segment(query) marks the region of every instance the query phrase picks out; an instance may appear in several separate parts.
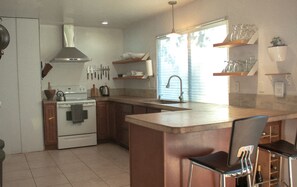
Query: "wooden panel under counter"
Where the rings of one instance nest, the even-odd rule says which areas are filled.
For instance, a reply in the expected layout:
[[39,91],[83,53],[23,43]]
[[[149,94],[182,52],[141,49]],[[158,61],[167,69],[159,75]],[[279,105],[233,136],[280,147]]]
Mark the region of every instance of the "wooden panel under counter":
[[43,118],[44,136],[44,141],[45,149],[57,149],[58,140],[57,135],[57,111],[56,102],[52,101],[43,101],[42,106],[43,104]]
[[[134,115],[126,116],[126,121],[130,122],[130,135],[129,139],[130,155],[130,168],[131,186],[136,187],[140,186],[145,187],[178,187],[187,186],[189,167],[189,162],[186,157],[192,156],[209,154],[214,151],[222,150],[227,152],[230,139],[232,121],[239,118],[258,115],[265,115],[269,116],[269,124],[274,123],[281,123],[281,121],[288,119],[297,119],[297,112],[286,112],[257,109],[238,108],[227,106],[209,104],[202,104],[196,103],[192,111],[180,111],[150,114]],[[192,186],[199,187],[203,187],[207,186],[211,187],[218,186],[219,182],[219,175],[199,167],[195,167],[193,175],[193,182]],[[234,179],[228,178],[228,186],[235,186]]]

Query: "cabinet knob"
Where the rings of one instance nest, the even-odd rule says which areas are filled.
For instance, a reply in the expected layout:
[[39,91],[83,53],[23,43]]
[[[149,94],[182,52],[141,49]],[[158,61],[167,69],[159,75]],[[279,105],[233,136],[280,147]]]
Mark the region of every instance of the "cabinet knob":
[[53,117],[49,117],[48,120],[53,120],[55,118]]

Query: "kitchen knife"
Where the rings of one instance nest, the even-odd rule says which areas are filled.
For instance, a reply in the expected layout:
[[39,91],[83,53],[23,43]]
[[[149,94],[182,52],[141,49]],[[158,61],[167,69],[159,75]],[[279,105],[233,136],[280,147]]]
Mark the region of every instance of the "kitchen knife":
[[105,73],[105,77],[107,78],[107,67],[106,65],[104,69]]
[[91,80],[93,80],[93,67],[91,66],[90,68]]
[[97,69],[95,65],[94,67],[94,79],[96,79],[96,73]]
[[89,79],[89,76],[90,70],[88,65],[87,70],[87,79]]
[[108,72],[107,71],[108,74],[108,80],[110,80],[110,70],[109,65],[107,70]]
[[102,75],[103,71],[102,73],[103,69],[102,64],[100,66],[100,77],[102,81]]

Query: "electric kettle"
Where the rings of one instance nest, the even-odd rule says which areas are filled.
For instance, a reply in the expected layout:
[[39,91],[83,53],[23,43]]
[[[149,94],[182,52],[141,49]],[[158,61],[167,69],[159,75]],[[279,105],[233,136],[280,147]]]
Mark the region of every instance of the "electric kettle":
[[99,88],[101,96],[109,96],[109,88],[106,84],[105,86],[102,86]]

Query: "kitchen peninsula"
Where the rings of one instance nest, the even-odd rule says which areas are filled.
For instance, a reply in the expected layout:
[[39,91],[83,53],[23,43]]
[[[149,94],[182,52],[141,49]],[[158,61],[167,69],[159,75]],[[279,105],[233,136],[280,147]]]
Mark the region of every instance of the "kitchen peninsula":
[[[279,111],[275,111],[263,109],[247,108],[241,108],[223,105],[196,103],[184,103],[180,104],[174,104],[177,108],[181,107],[186,108],[191,110],[163,112],[159,113],[149,114],[132,115],[126,116],[126,120],[130,125],[129,129],[130,131],[129,147],[130,153],[130,166],[131,186],[136,187],[140,186],[145,187],[176,187],[187,186],[189,163],[187,157],[192,156],[205,155],[215,151],[221,150],[228,151],[232,122],[234,119],[258,115],[267,115],[269,118],[267,126],[280,126],[286,120],[297,118],[297,112]],[[193,176],[193,186],[197,187],[214,186],[218,186],[218,175],[195,166]],[[228,183],[232,183],[231,179]]]

